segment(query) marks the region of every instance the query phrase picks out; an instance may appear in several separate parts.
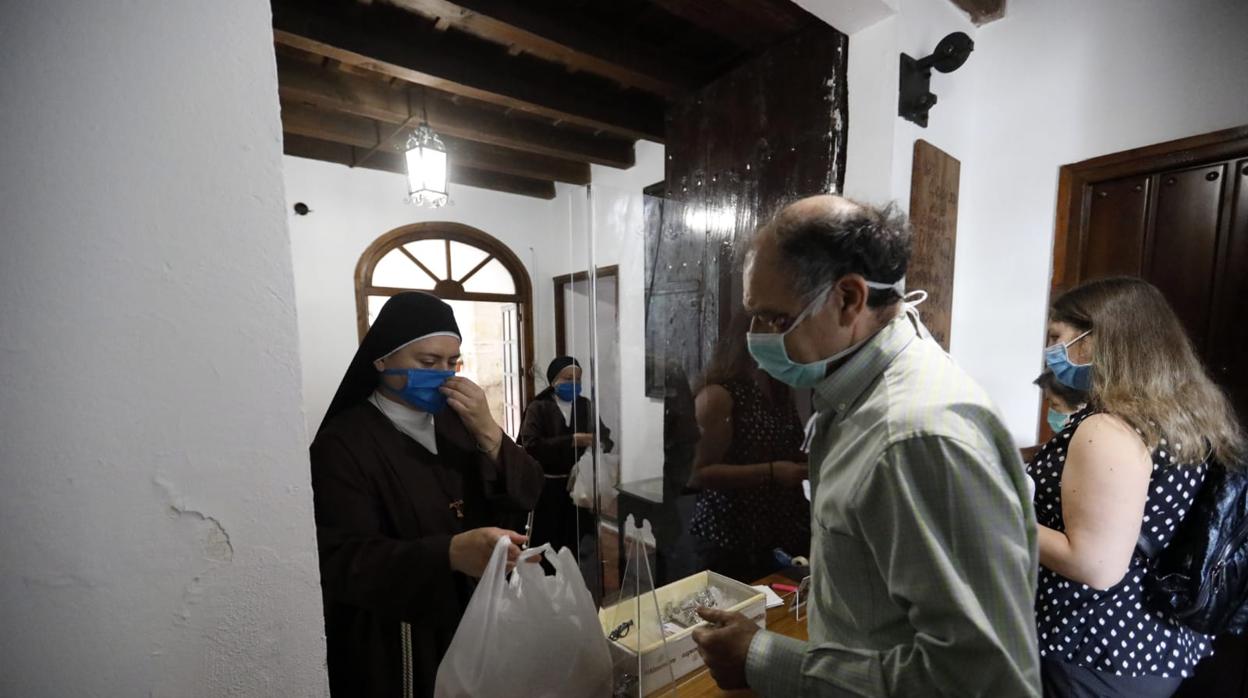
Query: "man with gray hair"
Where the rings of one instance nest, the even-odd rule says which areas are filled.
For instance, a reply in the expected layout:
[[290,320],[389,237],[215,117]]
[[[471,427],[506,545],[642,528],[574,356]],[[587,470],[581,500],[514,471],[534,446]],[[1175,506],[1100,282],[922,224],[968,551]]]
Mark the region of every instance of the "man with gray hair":
[[1040,696],[1040,677],[1033,608],[1038,560],[1032,508],[1019,455],[987,396],[930,337],[904,301],[911,235],[901,216],[834,196],[817,196],[792,203],[758,233],[745,266],[745,308],[753,317],[749,348],[762,370],[795,387],[813,389],[817,413],[811,450],[812,542],[809,643],[760,630],[743,615],[708,609],[700,611],[713,625],[694,632],[702,657],[721,688],[749,687],[767,697],[840,696]]

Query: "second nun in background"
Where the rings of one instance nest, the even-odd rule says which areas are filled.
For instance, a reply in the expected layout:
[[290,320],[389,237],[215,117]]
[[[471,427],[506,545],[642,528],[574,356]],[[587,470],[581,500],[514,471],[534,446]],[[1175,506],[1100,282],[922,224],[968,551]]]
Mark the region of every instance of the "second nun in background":
[[[594,409],[590,400],[582,396],[582,370],[575,358],[562,356],[553,360],[547,370],[548,388],[538,394],[526,410],[520,434],[520,442],[529,453],[540,462],[545,472],[546,482],[534,513],[533,526],[530,537],[533,545],[549,543],[556,549],[567,547],[580,559],[579,538],[594,533],[594,518],[592,513],[576,506],[569,495],[569,476],[574,466],[593,444]],[[610,430],[599,422],[599,435],[604,453],[613,450]]]

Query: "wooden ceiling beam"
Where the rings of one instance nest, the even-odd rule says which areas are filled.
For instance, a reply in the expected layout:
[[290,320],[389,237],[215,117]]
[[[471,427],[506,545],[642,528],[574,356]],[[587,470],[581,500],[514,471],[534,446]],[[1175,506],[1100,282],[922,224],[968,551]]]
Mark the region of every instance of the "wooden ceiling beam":
[[[379,123],[370,119],[321,110],[310,106],[282,102],[282,127],[286,133],[339,143],[368,151],[377,150],[369,159],[382,153],[397,154],[407,135],[407,131],[397,132],[392,125]],[[590,166],[586,163],[521,152],[497,146],[447,136],[442,138],[447,148],[449,160],[468,167],[541,180],[545,179],[581,185],[590,183]]]
[[594,136],[585,132],[551,126],[530,119],[512,118],[490,108],[470,104],[463,100],[458,103],[443,93],[416,86],[393,87],[380,79],[368,79],[321,67],[279,54],[277,60],[280,95],[285,102],[312,104],[320,108],[368,118],[397,126],[408,122],[411,112],[427,111],[429,124],[438,133],[536,154],[621,168],[631,167],[634,163],[634,149],[632,140],[608,136]]
[[744,49],[759,50],[790,34],[795,33],[817,19],[788,0],[650,0],[665,11],[724,38]]
[[[405,165],[401,154],[388,152],[378,152],[357,166],[366,151],[352,146],[288,133],[284,135],[284,152],[288,155],[356,167],[388,172],[406,176]],[[451,163],[448,170],[448,181],[455,184],[544,199],[553,199],[557,193],[553,182],[487,171]],[[449,195],[454,199],[453,188]]]
[[978,26],[1003,18],[1005,14],[1006,0],[952,0],[954,4],[970,15],[972,22]]
[[482,39],[564,65],[573,70],[592,73],[621,84],[672,99],[696,89],[707,81],[707,73],[673,55],[662,55],[623,40],[618,32],[606,27],[592,26],[580,18],[561,16],[557,19],[534,9],[534,3],[511,0],[388,0],[393,4]]
[[292,0],[276,0],[272,3],[275,40],[279,43],[442,91],[492,103],[561,122],[567,122],[626,137],[662,141],[665,104],[661,99],[641,93],[619,91],[606,81],[593,76],[569,75],[567,71],[528,56],[508,57],[504,49],[456,31],[439,32],[426,20],[400,8],[379,4],[366,5],[328,1],[303,5]]

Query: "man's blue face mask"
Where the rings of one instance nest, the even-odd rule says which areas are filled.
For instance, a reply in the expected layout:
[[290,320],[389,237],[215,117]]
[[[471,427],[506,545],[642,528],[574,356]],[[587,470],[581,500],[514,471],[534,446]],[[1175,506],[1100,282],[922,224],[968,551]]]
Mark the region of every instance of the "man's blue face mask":
[[447,380],[455,375],[455,371],[412,368],[410,369],[387,369],[381,372],[386,375],[405,376],[405,385],[397,390],[382,384],[385,389],[397,395],[412,406],[435,415],[446,407],[447,398],[438,390]]
[[1083,391],[1091,390],[1092,385],[1092,363],[1078,364],[1071,361],[1068,354],[1068,348],[1090,334],[1090,329],[1067,343],[1057,343],[1045,349],[1045,362],[1058,382],[1070,388]]
[[[792,332],[804,321],[823,307],[832,293],[833,285],[829,284],[821,290],[809,304],[804,308],[785,331],[780,333],[762,333],[750,332],[747,336],[747,343],[750,354],[761,369],[777,380],[796,388],[812,388],[827,376],[828,366],[858,349],[862,343],[858,343],[821,360],[804,364],[793,361],[789,356],[785,344],[785,337]],[[901,296],[905,297],[905,277],[894,283],[866,282],[869,289],[893,289]]]

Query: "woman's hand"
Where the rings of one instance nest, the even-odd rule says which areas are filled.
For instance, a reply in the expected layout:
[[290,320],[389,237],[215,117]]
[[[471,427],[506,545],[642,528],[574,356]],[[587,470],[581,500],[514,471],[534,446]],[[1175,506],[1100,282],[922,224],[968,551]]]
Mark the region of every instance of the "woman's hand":
[[439,390],[448,397],[448,403],[460,417],[468,429],[476,439],[481,450],[496,456],[501,445],[503,434],[501,427],[496,423],[490,409],[488,399],[483,389],[466,378],[457,376],[448,379]]
[[513,568],[521,551],[518,546],[527,542],[527,537],[513,531],[492,527],[474,529],[452,536],[449,555],[451,569],[478,579],[483,573],[493,553],[497,541],[504,536],[509,537],[511,541],[508,551],[507,570]]
[[771,464],[771,475],[775,484],[786,487],[800,487],[802,482],[809,478],[809,468],[808,464],[785,461],[776,461]]

